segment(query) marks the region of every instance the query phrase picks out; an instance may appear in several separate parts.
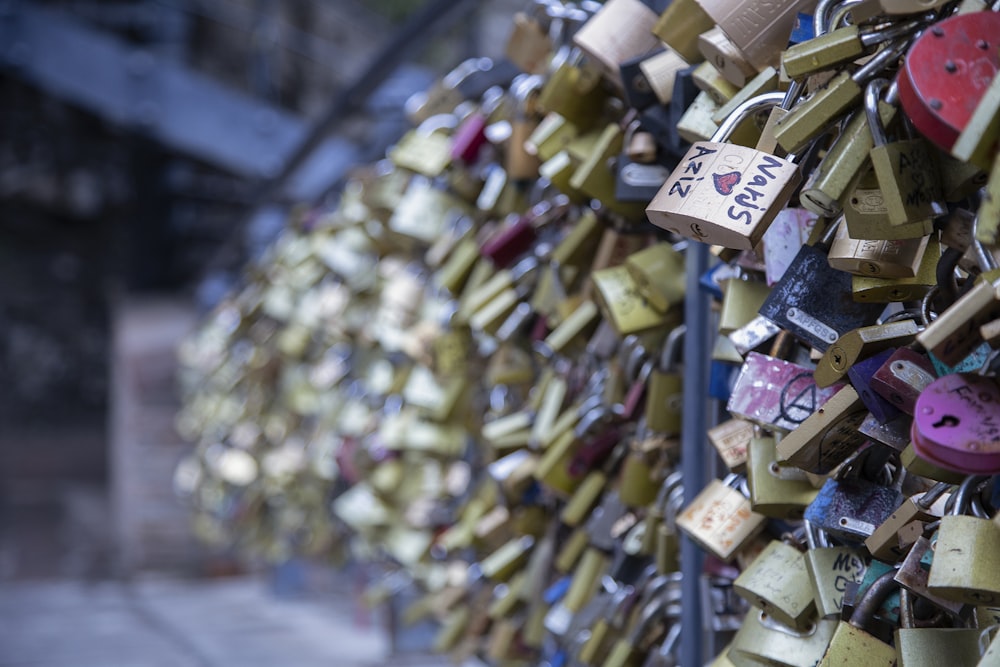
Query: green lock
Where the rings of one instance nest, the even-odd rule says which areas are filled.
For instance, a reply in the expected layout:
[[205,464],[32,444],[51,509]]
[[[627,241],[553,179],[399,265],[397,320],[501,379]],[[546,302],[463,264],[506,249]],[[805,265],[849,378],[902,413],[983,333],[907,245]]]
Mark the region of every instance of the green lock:
[[818,613],[821,618],[840,616],[842,610],[845,591],[850,583],[862,583],[867,566],[860,550],[848,547],[820,547],[809,549],[804,555],[806,568],[811,580]]
[[751,506],[754,511],[772,518],[797,520],[802,518],[806,507],[814,500],[818,493],[804,472],[792,466],[785,466],[778,464],[774,437],[753,437],[750,442],[747,452],[747,476],[750,493]]
[[646,398],[645,413],[647,427],[655,433],[671,437],[680,434],[682,422],[683,401],[680,359],[683,352],[683,339],[686,329],[683,325],[674,329],[667,337],[657,366],[652,370],[648,382],[648,390]]
[[807,571],[803,555],[798,549],[775,539],[753,560],[733,583],[733,590],[748,602],[779,622],[800,631],[808,629],[814,622],[815,605],[812,582]]
[[741,627],[734,637],[726,656],[730,663],[738,667],[757,667],[761,665],[779,665],[787,667],[814,667],[825,651],[837,627],[836,620],[825,619],[817,621],[803,630],[796,630],[780,623],[758,608],[751,607],[747,614]]

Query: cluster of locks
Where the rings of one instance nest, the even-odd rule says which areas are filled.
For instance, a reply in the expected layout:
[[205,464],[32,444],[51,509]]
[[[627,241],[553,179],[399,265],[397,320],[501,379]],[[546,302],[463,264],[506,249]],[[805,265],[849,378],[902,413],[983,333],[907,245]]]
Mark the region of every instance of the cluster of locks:
[[510,75],[487,59],[468,60],[408,107],[415,125],[381,163],[357,172],[334,210],[300,210],[268,253],[248,270],[243,290],[226,300],[181,350],[186,398],[179,429],[199,445],[177,474],[204,537],[277,560],[304,553],[329,554],[349,544],[353,556],[393,564],[425,592],[405,618],[438,620],[437,649],[499,665],[669,666],[701,664],[751,666],[1000,664],[1000,483],[1000,271],[997,266],[1000,213],[1000,14],[980,0],[673,1],[660,16],[640,0],[568,3],[549,0],[517,14],[508,47]]

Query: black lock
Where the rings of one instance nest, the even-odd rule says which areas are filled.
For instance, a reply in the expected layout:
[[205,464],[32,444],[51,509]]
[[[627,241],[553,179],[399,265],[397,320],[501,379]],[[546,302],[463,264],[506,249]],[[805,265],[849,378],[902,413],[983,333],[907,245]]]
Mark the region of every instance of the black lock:
[[820,351],[824,351],[842,335],[857,328],[874,324],[884,308],[884,304],[860,303],[853,300],[851,274],[831,268],[828,261],[829,246],[836,228],[836,222],[827,230],[822,241],[815,246],[803,245],[780,281],[775,284],[760,310],[760,314]]

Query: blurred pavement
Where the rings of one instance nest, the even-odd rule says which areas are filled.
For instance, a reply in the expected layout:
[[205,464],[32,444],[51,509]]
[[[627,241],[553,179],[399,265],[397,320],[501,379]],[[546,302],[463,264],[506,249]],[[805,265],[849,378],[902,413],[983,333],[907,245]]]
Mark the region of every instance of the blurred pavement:
[[75,580],[0,582],[0,667],[376,667],[441,667],[448,664],[446,658],[416,654],[390,655],[389,639],[378,619],[360,608],[349,589],[318,597],[279,598],[273,594],[265,578],[241,577],[232,579],[186,580],[167,578],[142,578],[130,584],[119,582],[88,583]]

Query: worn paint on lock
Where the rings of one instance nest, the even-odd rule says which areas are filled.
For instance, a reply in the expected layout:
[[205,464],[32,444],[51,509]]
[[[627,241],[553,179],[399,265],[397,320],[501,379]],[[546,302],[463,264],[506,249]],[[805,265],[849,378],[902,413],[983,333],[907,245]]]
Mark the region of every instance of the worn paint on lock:
[[789,431],[800,425],[836,394],[843,385],[838,384],[825,388],[816,387],[811,368],[752,352],[747,357],[736,382],[727,408],[733,415],[767,428]]
[[753,423],[739,419],[730,419],[708,430],[707,436],[727,467],[734,472],[741,472],[746,467],[747,459],[747,451],[750,441],[753,436]]
[[711,142],[696,142],[646,209],[650,221],[655,225],[691,239],[738,249],[752,249],[757,245],[770,223],[782,208],[801,179],[797,166],[774,156],[741,146]]
[[720,480],[713,480],[677,518],[677,526],[704,548],[722,560],[729,561],[736,552],[764,527],[765,517],[752,511],[749,500],[736,490],[723,484]]
[[912,434],[917,453],[936,464],[971,474],[994,474],[1000,471],[1000,385],[992,378],[970,374],[953,374],[941,378],[930,384],[920,395],[916,402]]

